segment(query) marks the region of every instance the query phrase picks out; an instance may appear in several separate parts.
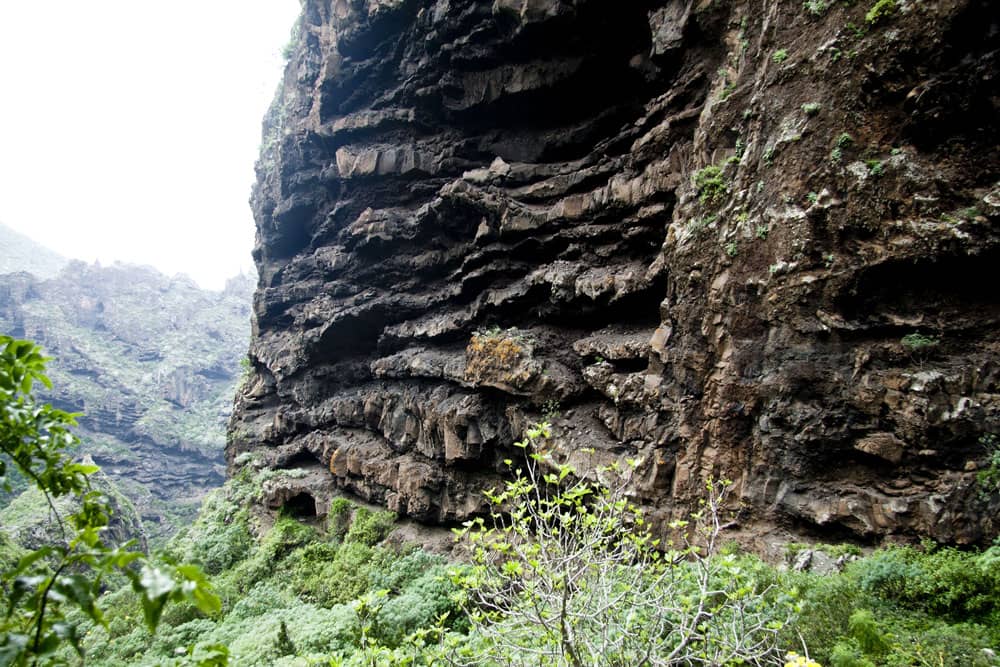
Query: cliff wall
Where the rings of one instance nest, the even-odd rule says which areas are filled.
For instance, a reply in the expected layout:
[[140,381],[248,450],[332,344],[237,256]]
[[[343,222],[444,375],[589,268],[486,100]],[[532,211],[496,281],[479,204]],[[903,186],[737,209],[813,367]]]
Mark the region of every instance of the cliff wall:
[[995,536],[1000,500],[982,497],[974,479],[986,456],[982,437],[1000,431],[1000,157],[998,153],[1000,14],[990,0],[839,2],[832,0],[629,0],[306,0],[281,89],[267,117],[253,199],[258,235],[251,378],[238,398],[227,453],[232,470],[255,456],[271,467],[306,467],[312,472],[270,499],[276,506],[298,492],[311,494],[321,514],[332,490],[343,489],[423,521],[449,523],[484,509],[481,490],[497,483],[523,425],[546,417],[556,425],[552,453],[587,472],[608,461],[640,456],[635,495],[660,522],[692,506],[709,474],[734,479],[744,527],[865,540],[922,536],[968,544]]

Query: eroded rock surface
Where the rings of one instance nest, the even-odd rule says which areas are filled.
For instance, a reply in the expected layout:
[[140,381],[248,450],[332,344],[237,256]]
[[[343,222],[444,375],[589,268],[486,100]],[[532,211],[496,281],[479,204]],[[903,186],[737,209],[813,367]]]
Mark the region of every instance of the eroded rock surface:
[[999,500],[981,497],[974,478],[985,457],[981,436],[1000,430],[1000,229],[1000,159],[997,152],[999,17],[990,0],[900,2],[882,16],[867,17],[868,3],[659,0],[612,3],[593,0],[307,0],[282,88],[269,114],[253,199],[258,231],[253,376],[241,395],[230,429],[229,464],[251,450],[277,468],[305,460],[328,471],[333,485],[423,521],[451,523],[483,510],[481,490],[499,482],[523,425],[547,416],[556,424],[555,452],[585,471],[603,462],[639,455],[635,495],[661,520],[689,509],[710,474],[734,479],[745,527],[869,540],[927,535],[945,541],[982,542],[996,534]]

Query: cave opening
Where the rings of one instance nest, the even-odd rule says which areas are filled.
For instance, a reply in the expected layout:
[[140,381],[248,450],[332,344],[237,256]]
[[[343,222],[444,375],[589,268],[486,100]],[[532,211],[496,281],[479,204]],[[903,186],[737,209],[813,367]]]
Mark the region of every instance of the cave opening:
[[316,502],[312,495],[306,492],[301,492],[290,498],[283,504],[282,509],[285,513],[294,518],[300,520],[313,520],[317,518]]

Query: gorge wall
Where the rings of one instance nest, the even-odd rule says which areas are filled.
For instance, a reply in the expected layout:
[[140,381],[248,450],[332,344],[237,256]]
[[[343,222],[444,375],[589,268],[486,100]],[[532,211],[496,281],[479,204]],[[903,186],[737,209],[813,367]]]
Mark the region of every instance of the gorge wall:
[[262,465],[308,471],[272,488],[271,505],[312,498],[320,515],[334,490],[344,490],[422,521],[450,524],[485,509],[481,491],[499,482],[523,426],[546,417],[555,424],[551,452],[585,472],[610,461],[639,455],[634,494],[658,522],[688,511],[710,474],[734,479],[741,524],[753,531],[869,541],[924,537],[979,544],[997,534],[1000,499],[981,495],[975,477],[987,454],[983,437],[1000,431],[1000,157],[998,153],[1000,14],[992,1],[640,0],[306,0],[281,88],[268,116],[253,198],[258,234],[251,377],[238,397],[226,456],[233,471],[255,457]]
[[[0,275],[0,332],[38,342],[52,358],[47,367],[54,389],[40,392],[40,398],[66,411],[81,413],[76,431],[82,442],[80,453],[91,456],[115,486],[134,504],[151,538],[162,540],[194,517],[205,493],[223,482],[225,431],[248,337],[252,280],[246,277],[233,278],[221,293],[203,290],[185,276],[168,277],[151,268],[119,264],[104,267],[66,260],[60,273],[46,279],[24,271]],[[37,245],[26,257],[45,256]],[[11,268],[35,269],[31,262]]]

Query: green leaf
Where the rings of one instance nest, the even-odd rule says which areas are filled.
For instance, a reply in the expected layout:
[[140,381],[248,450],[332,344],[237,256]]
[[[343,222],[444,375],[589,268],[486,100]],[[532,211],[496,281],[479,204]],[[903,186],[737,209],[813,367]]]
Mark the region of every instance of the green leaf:
[[29,639],[28,635],[16,633],[4,633],[0,638],[0,667],[8,667],[17,664],[27,647]]
[[141,600],[143,609],[145,622],[148,629],[151,633],[155,631],[159,623],[165,605],[167,600],[166,596],[159,597],[155,599],[151,599],[145,596],[141,596]]

